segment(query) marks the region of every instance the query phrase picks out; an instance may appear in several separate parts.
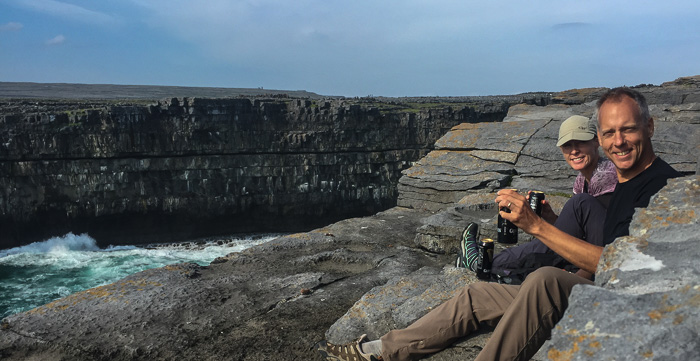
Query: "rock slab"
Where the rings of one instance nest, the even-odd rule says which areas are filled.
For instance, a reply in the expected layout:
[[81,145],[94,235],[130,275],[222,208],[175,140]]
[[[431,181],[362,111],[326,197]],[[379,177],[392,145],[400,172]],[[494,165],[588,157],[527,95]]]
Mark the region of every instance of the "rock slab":
[[596,277],[596,286],[576,286],[570,298],[571,305],[556,328],[551,341],[539,352],[554,360],[700,360],[700,265],[697,261],[700,257],[700,177],[695,176],[673,180],[653,198],[650,207],[636,211],[630,231],[630,236],[619,238],[605,249]]

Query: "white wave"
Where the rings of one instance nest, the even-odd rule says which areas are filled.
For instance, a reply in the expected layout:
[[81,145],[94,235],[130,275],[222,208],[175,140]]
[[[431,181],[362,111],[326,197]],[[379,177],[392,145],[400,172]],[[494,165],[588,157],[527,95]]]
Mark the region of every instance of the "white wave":
[[44,241],[31,243],[32,244],[0,251],[0,257],[24,253],[31,254],[58,253],[64,253],[70,251],[99,251],[96,240],[86,234],[76,235],[69,233],[61,237],[54,237]]

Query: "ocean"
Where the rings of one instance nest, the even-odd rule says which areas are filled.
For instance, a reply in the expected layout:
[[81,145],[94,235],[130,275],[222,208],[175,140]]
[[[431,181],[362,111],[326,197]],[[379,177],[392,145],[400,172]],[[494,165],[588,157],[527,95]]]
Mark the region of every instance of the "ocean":
[[279,236],[278,234],[261,234],[219,238],[215,240],[141,246],[117,246],[105,248],[99,248],[95,239],[85,234],[77,235],[70,233],[64,236],[54,238],[20,247],[0,251],[0,319],[16,313],[26,311],[80,291],[114,282],[126,276],[148,269],[184,262],[192,262],[205,266],[218,257],[263,243]]

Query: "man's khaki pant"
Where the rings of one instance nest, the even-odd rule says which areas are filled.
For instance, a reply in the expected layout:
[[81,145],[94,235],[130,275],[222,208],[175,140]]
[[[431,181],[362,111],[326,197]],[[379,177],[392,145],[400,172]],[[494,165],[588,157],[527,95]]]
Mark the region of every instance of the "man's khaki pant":
[[476,359],[477,361],[492,360],[529,360],[537,351],[549,336],[555,324],[559,321],[568,305],[568,297],[575,284],[593,284],[591,281],[565,271],[551,267],[544,267],[530,274],[521,285],[509,285],[481,282],[468,285],[452,298],[404,329],[391,331],[382,337],[382,355],[384,360],[413,360],[443,350],[455,342],[477,330],[480,323],[496,327],[491,337]]

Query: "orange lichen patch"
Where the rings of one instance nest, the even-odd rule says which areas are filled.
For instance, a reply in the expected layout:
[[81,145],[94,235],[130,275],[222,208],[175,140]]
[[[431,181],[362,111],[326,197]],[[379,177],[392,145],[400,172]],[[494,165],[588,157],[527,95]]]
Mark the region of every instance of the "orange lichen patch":
[[661,225],[665,227],[670,225],[671,223],[678,224],[689,224],[693,222],[696,218],[694,210],[676,210],[671,213],[671,215],[667,217],[656,216],[655,218],[659,221],[662,221]]
[[547,355],[549,360],[558,361],[569,361],[575,353],[579,351],[579,347],[577,342],[574,342],[572,348],[568,350],[562,350],[550,349]]
[[648,240],[645,238],[633,238],[632,241],[637,244],[637,248],[640,250],[645,250],[648,248],[649,244]]
[[696,294],[688,300],[687,304],[696,307],[700,307],[700,294]]
[[674,319],[673,324],[676,325],[677,325],[681,323],[684,321],[684,317],[681,315],[677,315]]
[[[605,271],[615,268],[611,262],[614,258],[614,256],[618,251],[617,246],[616,248],[616,243],[612,243],[603,249],[603,253],[602,258],[605,262],[599,263],[599,267],[600,267]],[[615,275],[612,275],[610,281],[615,280]]]
[[363,300],[368,299],[366,300],[371,300],[377,297],[377,295],[375,294],[368,294],[366,295],[362,298]]
[[646,351],[640,354],[646,358],[653,358],[654,356],[654,355],[653,351],[649,350]]
[[[658,321],[665,317],[668,314],[675,311],[681,307],[692,303],[696,297],[697,298],[700,299],[700,295],[693,297],[687,302],[680,304],[668,304],[669,295],[664,295],[662,298],[661,304],[659,308],[651,311],[648,314],[650,318],[654,321]],[[677,315],[674,319],[674,323],[683,321],[683,317],[681,315]]]
[[669,209],[669,207],[665,207],[666,212],[663,213],[665,214],[670,211],[670,215],[664,216],[660,215],[653,211],[647,210],[640,212],[638,219],[645,227],[650,228],[668,227],[673,224],[693,224],[697,218],[695,211],[691,209]]
[[663,318],[663,316],[660,311],[656,310],[652,310],[654,311],[649,312],[648,315],[652,320],[657,321]]
[[365,313],[363,308],[357,307],[352,307],[347,313],[349,318],[353,319],[357,318],[358,319],[364,319],[369,316]]
[[681,307],[683,305],[668,305],[661,310],[665,313],[667,313],[672,312]]
[[575,353],[580,351],[592,358],[598,350],[602,348],[602,344],[596,340],[596,335],[580,335],[578,330],[573,329],[566,332],[565,335],[569,336],[573,346],[567,350],[558,350],[553,348],[548,351],[548,359],[555,361],[567,361],[571,360]]

